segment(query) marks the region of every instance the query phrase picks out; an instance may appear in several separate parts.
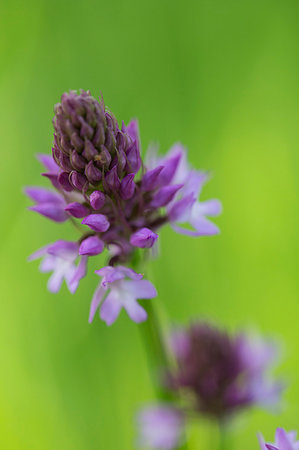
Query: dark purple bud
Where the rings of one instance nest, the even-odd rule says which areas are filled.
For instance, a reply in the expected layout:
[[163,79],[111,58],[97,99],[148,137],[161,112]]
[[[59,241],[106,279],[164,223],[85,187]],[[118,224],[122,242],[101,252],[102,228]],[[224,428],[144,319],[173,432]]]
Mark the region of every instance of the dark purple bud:
[[57,163],[64,171],[69,172],[73,169],[70,160],[69,155],[66,155],[63,153],[58,149],[52,149],[54,158]]
[[93,143],[98,149],[105,141],[105,129],[103,124],[99,122],[97,125],[96,131],[94,136],[93,139]]
[[169,184],[172,180],[174,176],[182,156],[182,153],[178,153],[178,154],[165,161],[165,166],[163,170],[161,172],[159,179],[161,185],[164,186]]
[[101,179],[102,178],[102,174],[100,170],[96,167],[92,161],[91,160],[85,168],[85,174],[87,178],[90,182],[94,184],[98,183]]
[[78,171],[84,170],[85,166],[87,162],[85,158],[74,150],[73,150],[71,154],[71,163],[74,169]]
[[117,154],[114,158],[111,164],[111,168],[115,166],[117,166],[118,175],[121,176],[126,165],[126,156],[124,152],[125,151],[119,150],[118,149]]
[[111,156],[107,148],[103,145],[102,144],[100,153],[94,158],[96,164],[99,168],[103,166],[106,169],[108,169],[110,165],[111,161]]
[[82,255],[92,256],[100,254],[103,251],[104,247],[104,242],[97,236],[90,236],[82,241],[82,242],[79,249],[79,254]]
[[75,131],[70,137],[71,142],[73,146],[74,146],[77,151],[82,151],[84,147],[84,143],[83,141]]
[[135,190],[135,184],[134,180],[135,174],[132,173],[125,176],[121,182],[120,189],[120,194],[123,199],[126,200],[130,199],[133,195]]
[[111,151],[113,151],[115,147],[116,144],[114,136],[112,132],[108,127],[106,130],[105,143],[105,147]]
[[124,125],[123,125],[125,129],[125,132],[130,136],[132,140],[136,142],[137,148],[139,152],[139,132],[138,121],[135,119],[134,119],[129,122],[129,123],[126,128]]
[[79,190],[80,191],[82,191],[84,187],[88,182],[86,177],[82,174],[75,171],[72,171],[70,175],[70,182],[73,186],[75,188]]
[[118,177],[117,171],[117,167],[115,166],[106,174],[105,179],[105,180],[108,186],[111,190],[115,190],[118,191],[120,187],[120,181]]
[[89,160],[93,160],[98,154],[98,152],[92,143],[88,140],[85,141],[84,149],[82,153],[83,156],[89,161]]
[[69,119],[65,119],[67,120],[61,122],[61,128],[65,128],[69,136],[71,136],[73,134],[77,134],[76,129],[73,125],[71,121]]
[[113,131],[116,131],[118,128],[118,126],[116,118],[112,115],[110,113],[106,112],[105,115],[106,120],[108,128],[109,128]]
[[60,185],[65,191],[69,192],[73,191],[73,187],[70,183],[69,178],[69,173],[65,172],[61,172],[58,176],[58,181]]
[[147,172],[146,172],[142,178],[141,183],[141,187],[143,191],[149,191],[153,190],[159,186],[159,176],[164,166],[159,166],[157,167]]
[[84,224],[88,226],[94,231],[99,232],[103,232],[107,231],[110,225],[110,224],[106,216],[102,214],[92,214],[83,219],[82,224]]
[[75,202],[68,204],[64,209],[74,217],[78,218],[82,218],[88,215],[90,211],[89,210],[86,206],[81,204],[82,203]]
[[119,150],[117,153],[118,162],[117,164],[119,173],[122,173],[125,167],[127,159],[124,151],[123,150]]
[[103,192],[96,190],[98,191],[93,191],[90,196],[90,203],[91,205],[94,210],[98,210],[102,208],[105,202],[105,196],[103,193]]
[[60,143],[60,149],[64,152],[62,153],[68,154],[72,151],[72,147],[68,137],[66,136],[61,136]]
[[168,204],[174,197],[178,190],[182,188],[184,184],[179,184],[181,185],[174,185],[166,186],[160,189],[155,195],[153,199],[150,204],[151,207],[158,208],[162,207]]
[[90,139],[93,137],[94,131],[93,127],[91,126],[86,122],[84,120],[81,116],[80,118],[81,126],[80,133],[80,137],[84,139],[85,138]]
[[126,139],[124,135],[120,130],[117,134],[116,141],[117,147],[119,151],[122,150],[124,151],[126,147],[127,143]]
[[147,228],[142,228],[133,234],[130,239],[130,243],[134,246],[141,248],[151,248],[154,244],[156,241],[158,237],[158,235],[151,230]]
[[141,164],[141,159],[139,151],[136,142],[134,142],[130,148],[127,153],[127,163],[126,168],[127,172],[133,173],[137,173],[140,168]]

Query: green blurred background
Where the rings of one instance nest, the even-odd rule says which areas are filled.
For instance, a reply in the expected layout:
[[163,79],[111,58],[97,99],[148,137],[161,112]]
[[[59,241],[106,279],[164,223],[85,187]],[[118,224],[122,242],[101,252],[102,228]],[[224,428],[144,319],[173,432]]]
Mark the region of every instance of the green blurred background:
[[[298,274],[298,210],[296,203],[298,193],[299,97],[299,5],[297,1],[262,0],[256,1],[211,0],[159,1],[116,0],[112,2],[96,1],[2,1],[0,6],[1,92],[0,122],[1,126],[1,300],[0,331],[2,368],[0,372],[0,449],[60,449],[130,449],[134,447],[134,415],[137,407],[154,398],[138,327],[123,314],[111,329],[98,319],[91,326],[87,322],[90,300],[98,280],[92,273],[82,282],[75,296],[71,296],[65,287],[55,296],[46,291],[47,275],[38,274],[37,263],[27,264],[26,257],[38,247],[62,237],[70,238],[73,233],[68,225],[56,225],[26,210],[29,203],[22,193],[22,185],[47,184],[40,176],[41,167],[34,157],[35,153],[51,151],[53,106],[65,90],[81,88],[90,89],[95,96],[102,92],[106,103],[120,120],[139,117],[143,151],[153,139],[164,153],[173,142],[181,140],[189,149],[189,157],[194,167],[213,170],[214,177],[204,189],[204,198],[217,197],[223,201],[224,213],[217,221],[223,232],[217,237],[194,239],[177,235],[168,227],[163,230],[161,238],[161,255],[151,266],[160,301],[173,321],[186,323],[192,316],[212,318],[234,329],[249,325],[283,339],[286,356],[280,370],[290,381],[281,415],[256,410],[238,421],[234,438],[235,448],[257,449],[256,431],[261,430],[270,440],[277,425],[299,429]],[[197,448],[208,448],[209,431],[201,424]]]

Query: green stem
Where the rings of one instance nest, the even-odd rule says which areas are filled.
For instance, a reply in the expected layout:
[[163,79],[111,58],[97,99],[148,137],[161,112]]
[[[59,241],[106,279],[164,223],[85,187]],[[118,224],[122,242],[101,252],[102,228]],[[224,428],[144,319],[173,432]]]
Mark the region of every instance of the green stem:
[[231,437],[227,424],[223,423],[220,422],[219,425],[219,450],[232,450],[233,448]]
[[164,344],[164,340],[161,329],[160,322],[152,302],[147,302],[145,306],[148,315],[148,319],[146,321],[139,325],[141,335],[146,351],[149,369],[155,390],[158,399],[165,400],[172,398],[171,394],[163,388],[163,376],[169,365],[167,351]]

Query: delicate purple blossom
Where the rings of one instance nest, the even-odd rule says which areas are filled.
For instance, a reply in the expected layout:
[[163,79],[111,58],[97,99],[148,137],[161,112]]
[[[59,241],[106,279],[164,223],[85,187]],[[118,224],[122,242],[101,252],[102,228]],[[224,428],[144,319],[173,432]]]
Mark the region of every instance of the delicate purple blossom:
[[174,352],[178,368],[167,375],[167,385],[171,390],[189,392],[193,400],[190,406],[194,410],[221,420],[230,416],[240,410],[254,405],[271,406],[275,405],[279,400],[283,385],[280,381],[273,381],[269,373],[269,369],[276,359],[276,348],[272,342],[258,338],[253,338],[244,334],[232,336],[225,332],[205,323],[198,322],[193,324],[187,329],[177,330],[174,334],[172,339]]
[[137,273],[131,269],[121,266],[114,267],[108,266],[96,271],[97,274],[102,277],[101,282],[96,290],[92,300],[90,311],[89,322],[93,320],[96,311],[100,305],[100,318],[105,321],[107,325],[111,325],[117,318],[122,308],[124,308],[131,319],[137,323],[145,321],[147,317],[145,309],[140,306],[136,299],[150,299],[157,296],[157,292],[152,283],[147,280],[143,280],[143,275]]
[[258,435],[261,450],[299,450],[299,440],[296,440],[297,434],[295,431],[287,432],[282,428],[277,428],[275,435],[275,441],[273,444],[269,443],[265,443],[263,436],[259,434],[259,437]]
[[35,187],[29,187],[24,191],[36,204],[29,208],[58,223],[69,220],[83,232],[77,243],[79,254],[89,258],[108,250],[108,262],[109,266],[131,265],[139,248],[146,252],[156,244],[160,227],[168,223],[178,232],[194,236],[218,234],[218,228],[206,217],[218,215],[222,209],[218,200],[199,202],[198,197],[204,183],[208,178],[206,174],[192,169],[187,162],[187,151],[179,144],[175,145],[166,156],[160,158],[150,150],[145,164],[141,158],[138,124],[135,119],[127,125],[122,123],[121,128],[111,112],[106,109],[102,99],[98,102],[88,91],[72,92],[61,95],[61,102],[55,106],[54,127],[54,137],[52,156],[40,154],[38,158],[47,170],[42,174],[50,180],[55,190]]
[[40,271],[43,272],[52,272],[52,274],[48,281],[48,288],[50,292],[55,293],[59,291],[63,281],[65,279],[67,285],[70,292],[74,293],[78,286],[79,282],[86,274],[87,256],[82,256],[77,266],[75,263],[79,255],[78,251],[80,246],[75,242],[65,241],[61,240],[41,248],[29,257],[30,261],[41,258]]
[[184,417],[181,411],[173,406],[160,404],[162,405],[159,405],[148,406],[140,411],[137,418],[138,438],[138,448],[143,448],[162,449],[169,450],[177,448],[182,442],[184,422]]

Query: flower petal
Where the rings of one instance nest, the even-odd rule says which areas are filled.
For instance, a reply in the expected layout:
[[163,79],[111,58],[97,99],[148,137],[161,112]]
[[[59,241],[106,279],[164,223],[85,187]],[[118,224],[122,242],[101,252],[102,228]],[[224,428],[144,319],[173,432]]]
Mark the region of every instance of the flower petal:
[[80,280],[86,276],[87,268],[87,260],[88,260],[87,256],[82,256],[78,265],[74,271],[68,282],[68,279],[67,282],[70,292],[73,293],[75,292],[79,284]]
[[122,288],[127,294],[133,298],[138,299],[149,299],[154,298],[157,296],[157,292],[155,288],[151,282],[147,280],[136,280],[138,281],[130,280],[123,280],[122,283]]
[[54,174],[56,174],[58,173],[60,169],[58,165],[56,163],[51,155],[39,153],[39,154],[36,155],[37,159],[44,165],[44,167]]
[[212,199],[202,202],[197,202],[194,206],[195,215],[196,214],[198,214],[210,216],[215,216],[219,215],[222,211],[222,205],[220,201],[216,199]]
[[119,315],[120,311],[121,311],[122,305],[116,293],[112,291],[111,291],[106,298],[100,309],[100,315],[101,319],[105,321],[108,326],[115,322],[115,321]]
[[55,268],[54,272],[53,272],[48,281],[47,286],[48,290],[52,293],[57,293],[60,289],[63,281],[64,275],[63,271],[58,268]]
[[105,290],[101,285],[102,284],[99,284],[93,296],[92,301],[90,307],[89,319],[88,320],[90,324],[92,322],[96,311],[101,302],[102,301],[106,291]]
[[67,220],[68,216],[64,210],[64,209],[63,205],[60,205],[56,203],[43,203],[36,205],[28,208],[56,222],[63,222]]
[[159,208],[164,206],[168,204],[174,197],[178,191],[180,189],[183,187],[183,183],[179,185],[171,185],[163,187],[154,195],[153,199],[150,204],[151,207],[155,208]]
[[144,322],[147,318],[147,314],[144,308],[143,308],[139,305],[137,301],[132,299],[131,301],[127,301],[123,306],[126,310],[129,316],[134,322],[139,323]]
[[164,166],[160,165],[160,166],[146,172],[143,176],[141,182],[141,187],[143,191],[149,191],[153,190],[159,186],[159,176]]
[[26,187],[24,190],[25,194],[31,198],[31,199],[37,203],[51,203],[61,205],[59,204],[64,204],[65,202],[62,196],[56,192],[53,191],[45,188],[39,187]]

